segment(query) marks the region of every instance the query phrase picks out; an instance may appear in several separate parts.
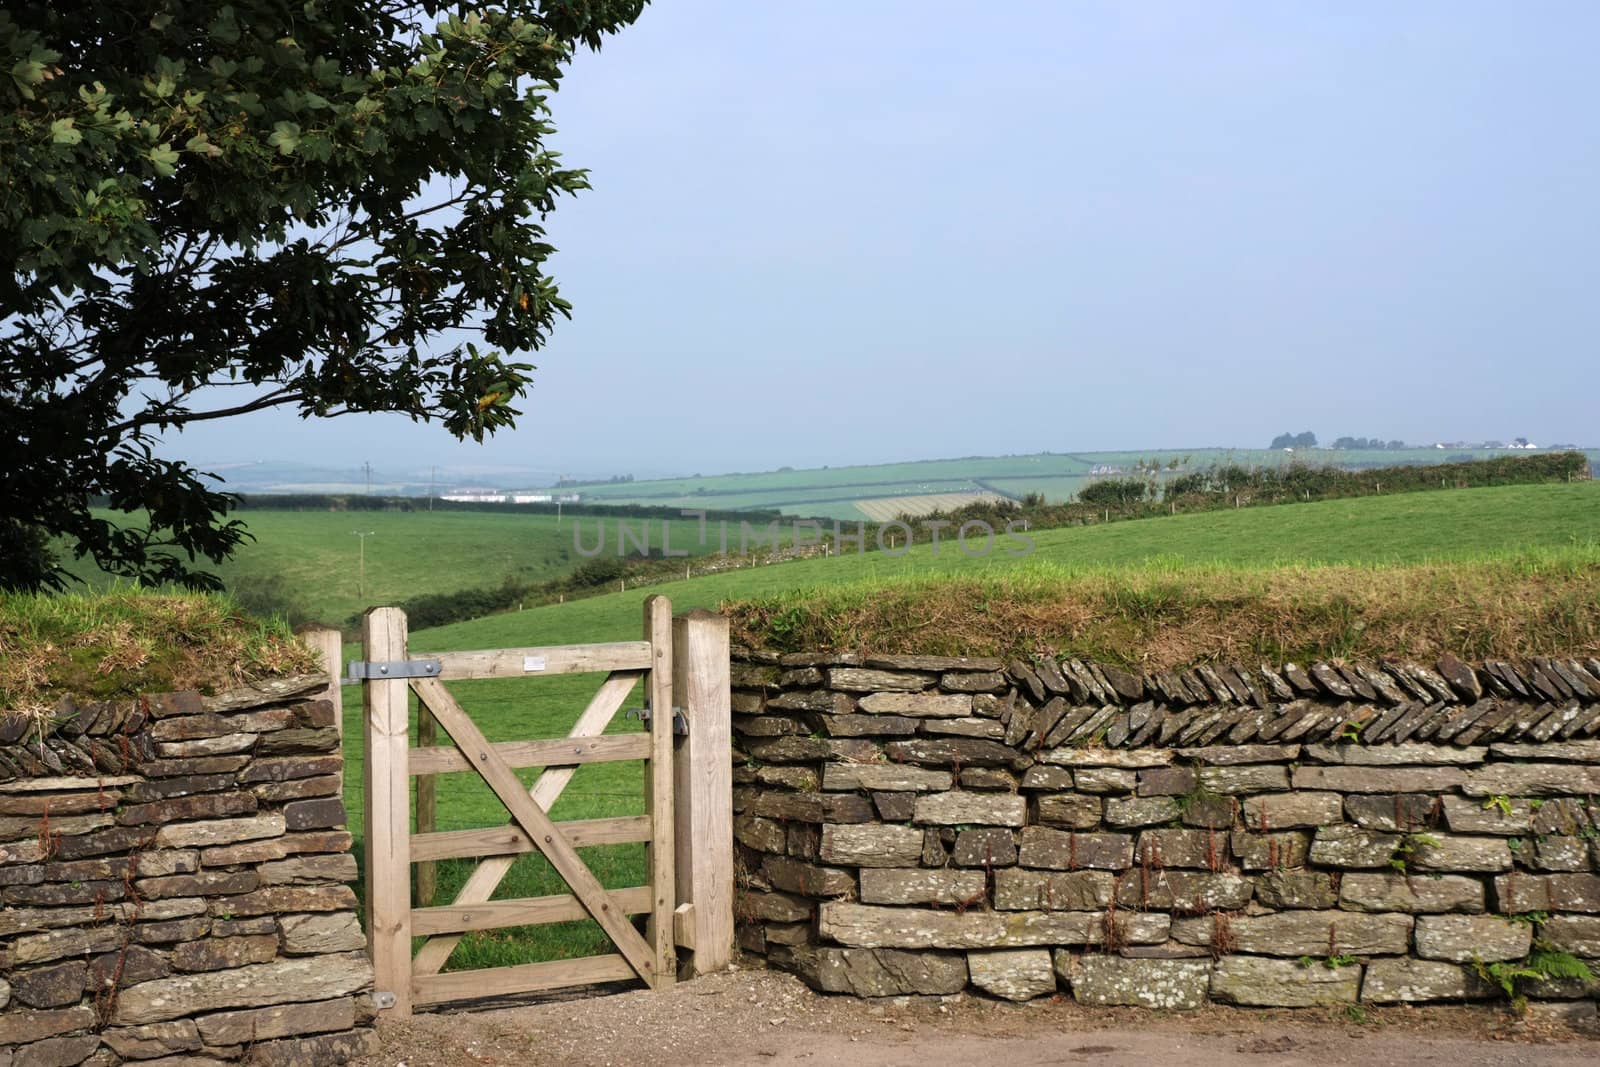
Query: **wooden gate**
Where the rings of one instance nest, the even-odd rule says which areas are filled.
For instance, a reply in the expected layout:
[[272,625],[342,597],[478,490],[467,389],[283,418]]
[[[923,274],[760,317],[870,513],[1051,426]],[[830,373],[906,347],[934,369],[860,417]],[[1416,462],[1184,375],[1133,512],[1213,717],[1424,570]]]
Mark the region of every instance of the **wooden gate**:
[[[417,658],[408,652],[405,614],[394,608],[372,609],[364,619],[365,661],[350,666],[364,684],[366,779],[367,930],[379,1006],[407,1016],[414,1006],[638,978],[658,990],[675,982],[678,946],[689,948],[697,973],[726,967],[732,936],[731,782],[726,619],[700,611],[673,621],[668,599],[654,595],[644,603],[644,639],[603,644],[441,653]],[[491,743],[444,683],[451,680],[522,677],[531,679],[582,672],[604,673],[602,684],[565,739]],[[465,932],[587,919],[595,920],[617,951],[607,955],[444,973],[442,968]],[[476,773],[510,815],[504,828],[412,832],[411,780],[451,772]],[[644,760],[644,815],[556,822],[547,814],[581,764]],[[645,842],[649,874],[645,885],[607,890],[586,866],[577,847]],[[467,856],[480,861],[450,905],[413,907],[411,866]],[[542,853],[571,893],[513,900],[490,900],[520,854]],[[649,712],[647,732],[601,735],[641,682]],[[415,694],[451,743],[410,747],[410,692]],[[530,789],[522,784],[515,768],[544,768]],[[630,916],[648,916],[641,935]],[[674,740],[675,717],[688,736]],[[413,938],[427,938],[413,954]]]

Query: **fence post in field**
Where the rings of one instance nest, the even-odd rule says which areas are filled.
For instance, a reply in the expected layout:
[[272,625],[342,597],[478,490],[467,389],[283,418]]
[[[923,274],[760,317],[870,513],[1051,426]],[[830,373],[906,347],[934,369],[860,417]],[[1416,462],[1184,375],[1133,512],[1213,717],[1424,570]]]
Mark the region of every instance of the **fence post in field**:
[[308,628],[299,634],[301,641],[319,654],[330,681],[323,697],[332,703],[334,723],[342,739],[343,733],[342,685],[342,636],[337,629],[317,626]]
[[[373,963],[375,992],[393,994],[393,1015],[409,1017],[412,1008],[408,719],[410,690],[404,678],[379,678],[366,681],[363,688],[365,777],[364,790],[364,821],[367,883],[366,922],[369,951]],[[407,621],[404,613],[397,608],[373,608],[363,619],[364,657],[371,663],[397,662],[407,659]]]
[[677,897],[685,924],[681,939],[691,950],[687,974],[698,975],[727,968],[734,939],[733,904],[734,887],[729,632],[728,619],[700,608],[673,620],[674,691],[688,722],[688,733],[675,752]]

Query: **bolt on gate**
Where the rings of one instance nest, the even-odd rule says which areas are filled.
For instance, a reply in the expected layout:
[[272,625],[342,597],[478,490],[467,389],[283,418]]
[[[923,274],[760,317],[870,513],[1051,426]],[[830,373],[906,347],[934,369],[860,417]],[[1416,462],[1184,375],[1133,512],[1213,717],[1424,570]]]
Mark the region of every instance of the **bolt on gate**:
[[[728,620],[701,610],[673,619],[665,596],[645,600],[643,640],[599,644],[441,653],[415,658],[409,653],[406,617],[398,608],[374,608],[364,617],[365,662],[350,663],[350,680],[363,683],[365,718],[366,923],[378,1005],[402,1017],[418,1006],[638,978],[657,990],[673,983],[679,973],[678,948],[689,949],[688,974],[725,968],[734,941]],[[605,673],[600,687],[565,739],[491,742],[444,683],[453,680],[518,677],[531,679],[582,672]],[[598,923],[617,952],[598,956],[444,973],[442,968],[465,932],[570,921],[588,917]],[[503,828],[412,832],[411,781],[445,773],[475,773],[490,788],[511,817]],[[548,813],[581,764],[644,760],[646,815],[554,822]],[[604,888],[576,851],[582,846],[645,842],[649,874],[644,886]],[[413,907],[411,866],[466,856],[480,861],[450,904]],[[542,853],[571,893],[513,900],[490,899],[520,854]],[[629,695],[643,681],[646,693],[648,732],[601,735]],[[450,744],[410,747],[410,692],[443,730]],[[544,768],[529,789],[515,769]],[[630,917],[648,916],[642,935]],[[414,954],[413,938],[427,938]]]

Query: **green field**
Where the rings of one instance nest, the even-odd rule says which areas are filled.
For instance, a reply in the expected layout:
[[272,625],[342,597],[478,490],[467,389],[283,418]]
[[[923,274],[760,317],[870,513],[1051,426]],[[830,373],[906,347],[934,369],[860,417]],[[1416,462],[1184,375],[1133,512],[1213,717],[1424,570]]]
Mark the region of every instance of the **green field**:
[[[1385,564],[1492,559],[1525,550],[1536,554],[1515,568],[1576,567],[1592,574],[1600,564],[1600,482],[1565,485],[1523,486],[1387,496],[1197,514],[1034,533],[1036,550],[1025,559],[967,557],[947,547],[935,558],[928,545],[897,558],[878,553],[770,565],[496,616],[420,632],[411,641],[414,652],[594,642],[632,638],[640,632],[642,600],[654,590],[672,597],[675,612],[749,598],[806,596],[808,591],[840,586],[871,591],[883,583],[942,577],[1051,582],[1089,573],[1115,584],[1120,573],[1133,585],[1192,571],[1204,582],[1208,569],[1249,573],[1270,585],[1275,566],[1304,577],[1307,564]],[[537,680],[496,680],[454,684],[452,688],[491,739],[496,741],[563,736],[598,680],[568,676]],[[478,966],[603,952],[604,938],[591,923],[573,923],[566,927],[469,935],[451,966]],[[643,810],[638,765],[597,765],[580,768],[554,812],[561,820],[635,813]],[[455,773],[439,779],[440,829],[459,829],[504,822],[504,811],[477,779]],[[346,690],[347,799],[352,826],[359,826],[361,769],[359,691]],[[639,884],[644,875],[641,847],[585,850],[604,883],[614,886]],[[503,887],[501,898],[562,892],[559,883],[541,859],[523,858]],[[446,895],[460,885],[468,869],[462,860],[443,864],[439,884]],[[1370,582],[1383,582],[1384,572],[1374,571]]]
[[[906,463],[819,468],[575,486],[586,502],[652,504],[674,507],[769,508],[789,513],[855,521],[865,517],[852,503],[856,500],[987,489],[1016,498],[1036,492],[1052,503],[1069,501],[1099,470],[1130,471],[1140,462],[1185,470],[1221,463],[1273,467],[1290,462],[1358,468],[1407,464],[1430,464],[1465,458],[1484,459],[1516,454],[1503,450],[1422,448],[1399,450],[1338,451],[1322,449],[1289,453],[1264,449],[1201,448],[1136,452],[1046,453],[997,457],[974,457]],[[1600,459],[1600,452],[1590,452],[1591,460]]]
[[[371,606],[384,605],[427,594],[449,594],[463,589],[498,586],[509,580],[530,584],[564,575],[585,560],[574,547],[575,529],[586,552],[594,549],[603,531],[606,555],[617,554],[618,520],[610,518],[469,512],[386,511],[328,512],[251,509],[238,512],[253,537],[234,558],[211,568],[246,603],[337,626]],[[647,532],[651,549],[660,549],[664,525],[670,528],[671,548],[699,555],[718,548],[713,538],[704,547],[698,543],[698,524],[693,520],[623,519],[629,533],[623,547],[634,553],[637,539]],[[105,575],[79,562],[74,571],[95,586],[108,581]],[[364,541],[364,585],[360,559]]]

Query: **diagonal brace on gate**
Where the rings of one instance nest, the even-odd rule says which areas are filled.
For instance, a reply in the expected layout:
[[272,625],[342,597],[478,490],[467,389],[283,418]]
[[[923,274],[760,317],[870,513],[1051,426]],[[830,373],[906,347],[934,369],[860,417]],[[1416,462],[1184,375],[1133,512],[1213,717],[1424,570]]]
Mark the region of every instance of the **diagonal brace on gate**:
[[578,901],[604,931],[640,977],[653,986],[657,978],[654,950],[633,926],[623,908],[619,907],[578,855],[575,849],[525,788],[515,774],[441,682],[432,678],[412,679],[411,686],[514,819],[570,887]]
[[[569,739],[589,738],[600,736],[632,691],[642,672],[618,670],[607,677],[569,733]],[[453,899],[453,905],[476,905],[489,901],[516,861],[516,856],[498,856],[480,862]],[[422,945],[412,962],[412,973],[419,977],[439,973],[462,937],[459,933],[432,938]],[[576,767],[550,767],[542,773],[528,792],[533,801],[548,812],[576,773]]]

